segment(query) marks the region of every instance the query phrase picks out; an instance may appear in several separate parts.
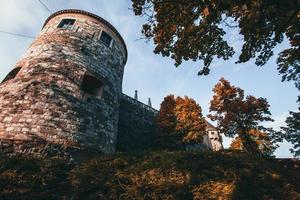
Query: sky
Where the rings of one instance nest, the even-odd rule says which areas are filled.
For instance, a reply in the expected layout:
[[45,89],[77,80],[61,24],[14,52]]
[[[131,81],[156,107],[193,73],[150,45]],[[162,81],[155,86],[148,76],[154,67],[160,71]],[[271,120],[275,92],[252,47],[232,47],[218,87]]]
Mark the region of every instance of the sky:
[[[211,73],[207,76],[196,76],[201,66],[201,62],[186,62],[176,68],[173,60],[153,53],[154,46],[152,41],[147,42],[142,38],[141,31],[141,27],[144,21],[143,17],[135,16],[131,8],[131,4],[130,0],[45,0],[41,1],[53,12],[60,10],[73,8],[87,11],[93,13],[102,17],[112,24],[120,33],[123,37],[128,49],[128,60],[125,68],[123,80],[123,92],[129,96],[133,96],[135,90],[138,90],[139,100],[147,104],[148,97],[150,97],[154,108],[159,109],[161,103],[164,97],[170,94],[174,94],[178,96],[182,96],[186,95],[196,100],[202,108],[204,117],[209,113],[209,103],[213,95],[212,89],[222,76],[234,85],[244,89],[246,94],[267,98],[271,106],[270,109],[275,122],[265,124],[276,129],[283,125],[289,111],[295,111],[297,107],[296,101],[299,94],[292,82],[281,82],[281,77],[276,69],[276,56],[280,51],[288,46],[288,42],[284,42],[274,49],[274,55],[265,66],[261,67],[255,65],[253,60],[243,64],[236,64],[241,46],[242,37],[239,35],[238,30],[228,30],[226,37],[237,52],[233,58],[227,61],[219,60],[215,60],[212,65]],[[2,80],[7,74],[29,46],[33,39],[29,38],[19,37],[1,33],[1,31],[11,32],[36,37],[50,13],[38,0],[0,0],[0,80]],[[289,151],[291,145],[284,141],[275,152],[276,157],[292,157]],[[232,139],[224,138],[224,146],[228,147]]]

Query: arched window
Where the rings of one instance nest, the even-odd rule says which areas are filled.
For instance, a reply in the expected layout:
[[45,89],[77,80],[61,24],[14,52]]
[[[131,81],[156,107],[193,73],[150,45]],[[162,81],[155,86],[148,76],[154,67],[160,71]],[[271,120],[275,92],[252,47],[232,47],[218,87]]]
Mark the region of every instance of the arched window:
[[17,67],[15,68],[10,72],[8,74],[1,83],[3,83],[16,77],[21,68],[22,67]]
[[85,74],[82,81],[81,87],[82,91],[83,91],[89,96],[93,96],[98,98],[101,99],[103,94],[103,86],[104,86],[101,80],[100,80],[94,76],[90,74]]

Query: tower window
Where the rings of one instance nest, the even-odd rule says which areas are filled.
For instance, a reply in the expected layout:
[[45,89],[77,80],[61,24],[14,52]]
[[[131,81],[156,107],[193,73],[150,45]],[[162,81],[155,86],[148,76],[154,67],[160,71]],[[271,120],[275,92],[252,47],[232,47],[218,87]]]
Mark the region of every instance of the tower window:
[[2,82],[3,83],[16,77],[19,72],[21,68],[22,67],[17,67],[15,68],[10,72],[8,74],[4,79]]
[[101,81],[97,78],[89,74],[85,74],[83,78],[83,79],[82,83],[81,88],[86,94],[97,97],[98,98],[102,98],[103,90],[103,85],[102,81]]
[[101,41],[107,45],[110,46],[112,39],[112,38],[109,34],[104,31],[102,31],[100,38]]
[[68,29],[72,29],[73,26],[76,20],[74,19],[62,19],[58,26],[57,27],[57,28]]

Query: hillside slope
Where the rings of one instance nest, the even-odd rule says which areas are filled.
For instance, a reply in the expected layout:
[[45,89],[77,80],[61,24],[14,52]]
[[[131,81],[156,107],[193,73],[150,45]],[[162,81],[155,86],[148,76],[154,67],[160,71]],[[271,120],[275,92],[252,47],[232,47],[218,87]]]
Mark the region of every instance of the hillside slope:
[[67,164],[62,160],[42,160],[19,157],[0,157],[0,199],[136,199],[181,199],[185,200],[194,199],[289,199],[300,199],[300,170],[298,161],[286,160],[257,160],[236,152],[225,151],[216,153],[212,152],[193,153],[181,152],[152,152],[132,154],[120,154],[112,156],[101,156],[73,167]]

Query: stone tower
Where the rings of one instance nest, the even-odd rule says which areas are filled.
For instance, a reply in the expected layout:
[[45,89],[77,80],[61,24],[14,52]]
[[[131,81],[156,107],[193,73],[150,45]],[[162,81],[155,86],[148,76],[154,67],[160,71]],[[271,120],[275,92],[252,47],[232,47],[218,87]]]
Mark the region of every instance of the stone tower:
[[122,81],[124,68],[127,58],[127,50],[124,41],[116,29],[108,22],[96,15],[80,10],[62,10],[51,15],[46,21],[40,33],[30,46],[23,57],[17,62],[13,69],[6,77],[0,85],[0,152],[9,153],[50,154],[56,154],[63,149],[67,152],[82,150],[109,153],[114,152],[117,134],[120,100],[122,92]]

